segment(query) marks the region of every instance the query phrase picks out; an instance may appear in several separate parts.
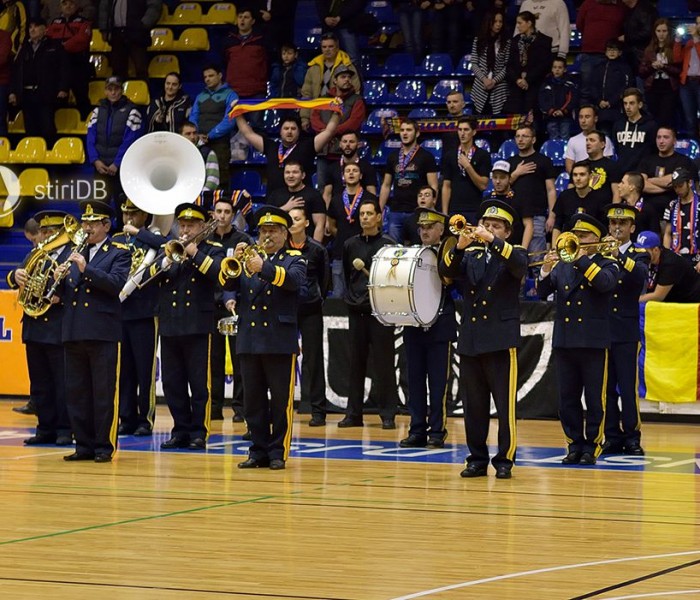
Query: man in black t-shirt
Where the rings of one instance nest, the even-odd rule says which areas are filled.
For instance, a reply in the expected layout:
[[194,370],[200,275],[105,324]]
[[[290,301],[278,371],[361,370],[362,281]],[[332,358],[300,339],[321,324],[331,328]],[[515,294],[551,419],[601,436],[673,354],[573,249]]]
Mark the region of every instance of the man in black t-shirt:
[[511,166],[509,162],[504,160],[499,160],[494,163],[491,173],[491,178],[493,189],[491,193],[485,196],[485,200],[499,200],[504,202],[515,209],[516,214],[511,227],[511,234],[508,239],[511,244],[526,247],[531,243],[533,232],[533,219],[536,213],[536,207],[524,197],[516,196],[510,186],[510,172]]
[[629,172],[624,174],[618,187],[621,202],[637,209],[635,225],[635,231],[632,236],[633,241],[636,241],[637,236],[636,232],[647,231],[651,231],[657,234],[661,235],[660,222],[660,216],[651,203],[646,201],[642,196],[642,192],[644,185],[644,179],[640,172]]
[[640,302],[659,301],[681,303],[695,303],[700,302],[700,274],[694,270],[690,262],[668,249],[661,246],[661,241],[658,235],[649,231],[639,233],[636,244],[638,247],[646,249],[650,256],[650,263],[647,287],[647,292],[640,297]]
[[[379,196],[381,210],[388,204],[391,211],[388,216],[389,228],[389,235],[397,240],[404,239],[403,224],[413,213],[416,207],[417,194],[421,186],[427,184],[438,190],[438,169],[433,155],[418,145],[419,132],[417,125],[414,121],[407,119],[400,124],[400,132],[401,146],[398,151],[388,155],[386,169]],[[392,185],[395,190],[390,200]]]
[[672,189],[677,196],[664,211],[663,218],[665,225],[663,240],[663,245],[687,260],[700,272],[700,226],[698,222],[700,218],[700,200],[694,188],[692,172],[679,167],[672,174]]
[[283,168],[286,163],[293,160],[301,164],[305,173],[305,184],[310,186],[312,175],[315,170],[315,161],[316,155],[332,138],[339,122],[338,113],[334,113],[329,121],[325,130],[319,133],[314,137],[300,137],[301,127],[298,117],[294,116],[288,116],[283,119],[280,126],[280,141],[273,140],[264,135],[256,133],[248,123],[243,115],[236,116],[236,120],[239,130],[250,144],[259,152],[265,155],[267,164],[266,173],[268,194],[273,191],[285,187]]
[[327,174],[328,178],[323,191],[324,202],[328,205],[334,192],[340,190],[344,187],[343,174],[343,168],[346,163],[356,163],[360,165],[361,178],[360,183],[365,190],[375,195],[377,194],[377,174],[375,169],[368,160],[359,157],[358,151],[360,144],[359,134],[355,131],[348,131],[340,136],[339,141],[339,149],[341,153],[340,160],[331,163]]
[[552,239],[553,244],[573,215],[579,213],[586,213],[601,221],[605,220],[606,216],[604,208],[609,203],[605,194],[600,190],[592,190],[591,185],[591,169],[588,161],[582,161],[575,164],[572,169],[571,178],[574,187],[562,191],[557,200],[554,207],[554,212],[556,216]]
[[590,188],[596,191],[599,191],[605,195],[605,204],[619,201],[619,191],[618,186],[622,175],[615,161],[610,158],[604,156],[605,145],[606,141],[605,134],[597,129],[589,133],[586,137],[586,149],[588,156],[588,161],[591,171],[591,179]]
[[316,189],[305,184],[305,173],[301,163],[293,160],[288,160],[284,167],[284,179],[285,187],[268,193],[267,204],[281,208],[287,212],[294,208],[304,208],[306,214],[311,216],[312,221],[307,229],[307,234],[320,243],[323,242],[326,218],[326,208],[322,197]]
[[658,153],[648,155],[640,162],[638,170],[644,176],[644,190],[645,198],[653,205],[659,215],[663,215],[670,203],[675,197],[672,186],[671,177],[675,169],[682,168],[693,171],[692,161],[686,156],[675,152],[676,133],[673,128],[664,126],[659,128],[656,135],[656,144]]
[[464,215],[470,223],[475,223],[482,199],[482,195],[488,184],[488,178],[491,165],[490,155],[485,151],[477,147],[474,142],[474,137],[477,131],[477,119],[472,116],[459,118],[457,126],[459,144],[454,148],[447,155],[443,154],[442,212],[449,215],[460,214]]

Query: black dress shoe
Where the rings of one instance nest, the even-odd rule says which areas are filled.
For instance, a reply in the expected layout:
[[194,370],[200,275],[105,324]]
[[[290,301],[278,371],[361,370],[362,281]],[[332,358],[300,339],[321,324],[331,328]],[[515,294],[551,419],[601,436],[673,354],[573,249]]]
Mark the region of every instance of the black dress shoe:
[[35,406],[29,401],[26,405],[18,407],[12,407],[12,411],[25,415],[35,415],[37,414]]
[[426,447],[429,449],[437,449],[444,448],[445,444],[445,440],[440,438],[430,438],[427,442]]
[[624,450],[622,445],[609,442],[606,441],[602,446],[601,455],[607,455],[622,454]]
[[252,434],[250,430],[247,430],[242,436],[242,440],[247,441],[252,441]]
[[396,424],[394,418],[389,418],[391,419],[382,419],[382,423],[381,428],[385,430],[391,430],[396,429]]
[[118,429],[118,435],[131,435],[134,433],[134,429],[130,427],[128,427],[124,425],[120,425]]
[[99,463],[108,463],[112,461],[112,457],[110,455],[104,454],[96,454],[94,458],[94,462]]
[[337,423],[338,428],[362,427],[363,425],[362,419],[346,417]]
[[135,436],[142,437],[151,436],[153,431],[149,428],[144,426],[140,426],[134,431],[133,435]]
[[239,423],[244,422],[244,416],[239,413],[235,412],[232,418],[232,422],[235,423]]
[[58,446],[67,446],[72,445],[73,441],[73,440],[72,436],[68,435],[60,435],[56,437],[55,445]]
[[323,417],[313,416],[307,424],[311,427],[321,427],[326,425],[326,421],[324,417]]
[[222,409],[213,409],[211,410],[210,419],[213,420],[223,420],[224,418]]
[[589,452],[585,452],[581,455],[580,459],[579,464],[588,466],[595,465],[596,463],[596,459],[594,455]]
[[196,450],[205,450],[206,448],[206,441],[202,438],[196,438],[191,440],[188,446],[189,449]]
[[56,443],[56,436],[51,435],[47,434],[38,434],[24,440],[24,445],[54,444]]
[[261,459],[250,458],[240,463],[236,466],[240,469],[267,468],[271,465],[270,461],[267,459]]
[[579,464],[582,456],[581,452],[577,451],[570,451],[564,458],[562,461],[562,464],[569,465]]
[[630,444],[625,446],[624,451],[624,455],[639,456],[644,456],[646,451],[642,448],[640,444]]
[[472,478],[486,476],[487,474],[487,466],[480,466],[473,464],[469,464],[459,475],[464,478]]
[[93,454],[85,453],[80,453],[76,452],[69,455],[63,456],[63,461],[83,461],[94,460],[95,456]]
[[510,468],[506,466],[500,466],[496,468],[496,478],[499,479],[509,479],[512,477],[511,468]]
[[187,439],[179,438],[175,437],[171,437],[171,438],[160,444],[160,449],[172,449],[185,448],[189,446],[189,440]]
[[399,441],[399,446],[403,448],[424,448],[427,444],[427,440],[418,436],[414,434],[412,434],[405,438]]
[[271,470],[281,470],[285,469],[285,461],[281,459],[272,459],[269,464],[270,471]]

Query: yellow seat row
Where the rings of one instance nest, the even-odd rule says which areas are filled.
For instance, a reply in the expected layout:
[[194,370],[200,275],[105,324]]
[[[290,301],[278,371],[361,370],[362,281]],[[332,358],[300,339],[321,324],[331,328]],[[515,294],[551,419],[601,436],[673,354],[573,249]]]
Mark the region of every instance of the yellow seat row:
[[169,14],[166,4],[163,7],[161,17],[159,21],[159,25],[218,25],[235,24],[237,17],[236,8],[234,4],[225,2],[215,2],[205,14],[200,3],[182,3],[177,6],[172,14]]
[[151,51],[208,51],[210,47],[207,31],[203,28],[187,28],[181,34],[179,39],[175,40],[172,29],[165,27],[160,28],[155,28],[151,30],[151,39],[152,43],[148,50]]
[[[160,54],[153,57],[150,61],[148,69],[148,74],[149,78],[165,78],[168,73],[173,72],[180,72],[180,67],[178,57],[172,54]],[[99,79],[105,79],[113,74],[108,58],[106,54],[94,54],[89,58],[95,69],[95,76]]]
[[51,150],[48,150],[45,139],[40,137],[25,137],[18,143],[16,148],[12,151],[8,138],[0,138],[0,163],[17,164],[81,164],[85,162],[85,153],[82,139],[75,137],[63,137],[58,139]]
[[[135,104],[147,106],[150,102],[150,95],[147,83],[142,80],[129,80],[124,83],[124,95]],[[105,94],[104,81],[98,80],[94,80],[89,83],[89,95],[90,101],[93,105],[97,105],[101,100],[105,98]]]
[[[87,132],[87,120],[82,119],[78,110],[74,108],[61,108],[56,111],[54,119],[57,133],[69,135],[85,135]],[[23,114],[21,110],[17,115],[14,120],[8,123],[8,129],[9,133],[18,134],[25,134],[26,132]],[[3,152],[0,148],[0,157]]]

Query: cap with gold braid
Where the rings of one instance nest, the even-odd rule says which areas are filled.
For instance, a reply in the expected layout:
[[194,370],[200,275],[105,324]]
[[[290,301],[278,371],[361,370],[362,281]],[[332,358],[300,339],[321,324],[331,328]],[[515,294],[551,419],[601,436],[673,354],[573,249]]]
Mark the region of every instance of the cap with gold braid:
[[420,208],[420,207],[414,210],[418,213],[417,225],[430,225],[434,223],[440,223],[445,224],[447,219],[447,215],[433,209],[427,208]]
[[105,219],[110,219],[115,215],[111,207],[105,203],[94,200],[84,201],[80,203],[81,215],[81,221],[88,222],[101,221]]
[[514,221],[519,218],[517,211],[510,205],[498,199],[489,199],[484,201],[480,204],[481,218],[490,218],[499,219],[505,221],[512,226]]
[[639,214],[638,208],[622,203],[613,203],[605,206],[603,208],[608,219],[628,219],[635,220]]
[[206,221],[207,219],[203,208],[193,203],[182,203],[175,208],[175,218],[178,220],[182,219],[185,220],[197,220]]
[[573,215],[569,222],[569,230],[573,232],[590,232],[595,234],[598,238],[602,237],[607,228],[599,221],[590,215],[583,213]]
[[258,227],[265,225],[281,225],[288,229],[292,224],[292,220],[288,213],[280,208],[266,204],[255,212],[254,219]]
[[127,198],[124,203],[121,204],[120,208],[122,212],[125,212],[130,213],[140,211],[141,209],[136,206],[131,200]]
[[40,228],[51,227],[60,227],[64,225],[64,218],[69,215],[66,212],[57,210],[45,210],[36,213],[33,218],[36,220]]

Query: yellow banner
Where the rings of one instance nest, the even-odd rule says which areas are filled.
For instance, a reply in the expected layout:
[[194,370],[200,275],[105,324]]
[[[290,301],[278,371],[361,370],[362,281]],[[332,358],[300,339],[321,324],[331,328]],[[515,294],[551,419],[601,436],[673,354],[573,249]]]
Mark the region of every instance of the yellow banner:
[[25,350],[21,340],[21,320],[23,313],[17,302],[17,291],[0,290],[0,364],[2,368],[3,375],[0,379],[0,395],[29,395],[29,380],[26,362]]

